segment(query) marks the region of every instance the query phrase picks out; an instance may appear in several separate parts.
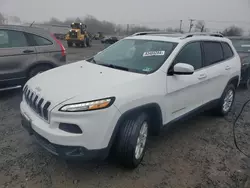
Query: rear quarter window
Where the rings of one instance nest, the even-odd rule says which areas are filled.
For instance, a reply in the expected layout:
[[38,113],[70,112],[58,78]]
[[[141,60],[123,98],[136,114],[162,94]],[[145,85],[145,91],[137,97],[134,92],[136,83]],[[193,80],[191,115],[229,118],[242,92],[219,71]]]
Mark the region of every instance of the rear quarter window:
[[50,41],[50,40],[40,36],[33,34],[28,33],[28,35],[27,33],[29,39],[33,46],[44,46],[51,45],[54,43]]
[[234,56],[234,54],[229,44],[225,42],[221,42],[221,43],[223,50],[224,55],[224,59],[228,59]]

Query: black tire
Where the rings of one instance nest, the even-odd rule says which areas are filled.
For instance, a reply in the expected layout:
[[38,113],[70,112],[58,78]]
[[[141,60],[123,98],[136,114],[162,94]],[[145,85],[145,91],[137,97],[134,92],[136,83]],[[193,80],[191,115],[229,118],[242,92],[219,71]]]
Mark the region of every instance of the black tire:
[[73,43],[71,42],[67,42],[68,47],[72,47],[73,45]]
[[52,67],[48,65],[41,65],[37,66],[31,69],[28,74],[28,79],[29,79],[35,76],[40,73],[44,72],[51,69]]
[[[235,90],[236,90],[234,85],[232,84],[231,84],[227,86],[224,91],[220,99],[218,104],[214,110],[215,115],[222,116],[226,116],[231,110],[234,102],[235,96]],[[228,103],[228,108],[224,107],[226,98],[228,97],[229,94],[231,96],[230,98],[232,99],[231,103]],[[229,93],[231,92],[232,96]]]
[[86,41],[86,45],[87,47],[91,47],[91,42],[89,38],[87,38]]
[[[130,168],[136,168],[141,162],[143,158],[145,153],[145,149],[147,141],[149,125],[149,122],[148,117],[146,113],[142,113],[137,116],[132,117],[130,117],[126,120],[123,123],[120,130],[119,131],[116,144],[116,151],[118,158],[119,162],[125,167]],[[142,136],[142,140],[145,140],[145,142],[142,141],[142,145],[143,149],[141,149],[141,152],[139,152],[136,158],[136,148],[139,136],[140,136],[140,132],[142,128],[146,123],[146,127],[147,125],[146,135]]]
[[248,90],[249,88],[250,90],[250,77],[249,77],[246,82],[247,83],[242,84],[243,88]]

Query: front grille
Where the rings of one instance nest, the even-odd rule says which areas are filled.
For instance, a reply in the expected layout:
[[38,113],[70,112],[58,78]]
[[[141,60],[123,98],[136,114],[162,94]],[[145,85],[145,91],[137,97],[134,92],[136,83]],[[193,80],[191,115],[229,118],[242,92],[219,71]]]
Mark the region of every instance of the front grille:
[[77,38],[77,32],[75,31],[71,31],[69,34],[70,38]]
[[43,98],[38,95],[27,86],[26,85],[23,91],[23,94],[27,104],[28,104],[30,108],[34,111],[41,117],[47,121],[48,121],[49,117],[48,116],[48,111],[51,104],[51,102],[47,101]]

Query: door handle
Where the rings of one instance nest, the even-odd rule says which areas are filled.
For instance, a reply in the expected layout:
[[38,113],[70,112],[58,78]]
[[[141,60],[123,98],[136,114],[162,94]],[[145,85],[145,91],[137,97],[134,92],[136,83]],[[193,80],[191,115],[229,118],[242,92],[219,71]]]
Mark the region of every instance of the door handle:
[[208,76],[206,74],[203,74],[199,75],[198,79],[200,80],[203,79],[204,79]]
[[230,70],[232,68],[230,66],[226,66],[225,69],[226,70]]
[[31,53],[35,51],[32,50],[24,50],[23,53]]

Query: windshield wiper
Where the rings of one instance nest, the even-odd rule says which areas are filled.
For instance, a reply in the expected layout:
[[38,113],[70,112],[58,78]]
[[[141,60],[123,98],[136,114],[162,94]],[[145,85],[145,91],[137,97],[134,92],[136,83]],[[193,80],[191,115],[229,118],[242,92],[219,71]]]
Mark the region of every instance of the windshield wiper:
[[126,71],[129,71],[129,68],[124,67],[112,64],[96,63],[99,65],[100,65],[112,68]]

